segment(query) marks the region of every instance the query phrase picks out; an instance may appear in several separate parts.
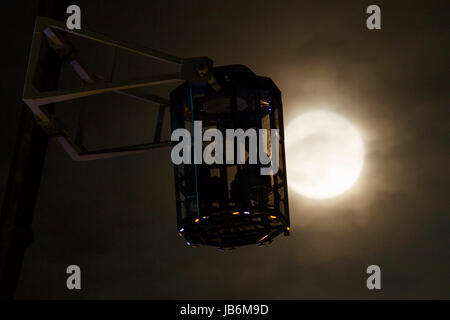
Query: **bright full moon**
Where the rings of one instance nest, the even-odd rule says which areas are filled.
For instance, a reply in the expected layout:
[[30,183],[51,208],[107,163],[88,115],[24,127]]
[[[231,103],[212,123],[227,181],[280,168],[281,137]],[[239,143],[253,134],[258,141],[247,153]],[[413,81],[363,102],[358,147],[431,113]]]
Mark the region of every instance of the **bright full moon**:
[[330,198],[340,194],[352,186],[359,176],[363,166],[364,158],[364,147],[362,139],[358,131],[349,121],[334,113],[326,111],[313,111],[301,115],[289,123],[286,130],[286,150],[288,170],[288,184],[296,192],[310,198]]

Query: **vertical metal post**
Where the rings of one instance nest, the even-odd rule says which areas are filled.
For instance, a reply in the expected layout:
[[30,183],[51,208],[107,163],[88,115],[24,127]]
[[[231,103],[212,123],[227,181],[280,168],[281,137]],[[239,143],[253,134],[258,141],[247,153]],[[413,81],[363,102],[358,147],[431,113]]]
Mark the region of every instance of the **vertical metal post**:
[[[26,249],[32,240],[32,231],[31,226],[43,168],[48,141],[48,136],[37,124],[29,107],[22,102],[20,121],[5,194],[2,210],[0,216],[0,299],[13,299],[18,283]],[[43,67],[41,72],[35,80],[37,85],[42,91],[56,89],[60,72],[61,60],[51,49],[43,52]],[[44,0],[39,2],[37,15],[48,16],[56,19],[65,20],[66,14],[66,8],[71,4],[67,1],[56,1]]]

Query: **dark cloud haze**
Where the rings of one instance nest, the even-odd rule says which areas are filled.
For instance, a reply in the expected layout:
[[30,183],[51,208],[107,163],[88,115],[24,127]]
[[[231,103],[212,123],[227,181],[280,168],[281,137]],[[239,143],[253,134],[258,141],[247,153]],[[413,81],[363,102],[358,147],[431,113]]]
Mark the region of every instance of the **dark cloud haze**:
[[[169,150],[120,158],[83,163],[73,162],[53,141],[49,146],[34,222],[35,240],[28,250],[17,294],[17,298],[181,298],[223,299],[231,298],[284,299],[339,298],[450,298],[450,206],[448,182],[450,177],[449,22],[450,7],[447,1],[374,1],[313,1],[309,5],[296,1],[133,1],[73,1],[82,8],[82,27],[154,48],[182,57],[209,56],[218,65],[240,63],[248,66],[257,74],[271,77],[282,92],[286,125],[300,113],[318,108],[333,111],[350,120],[361,132],[365,143],[366,155],[363,171],[355,185],[341,196],[327,200],[311,200],[289,192],[292,232],[290,237],[279,237],[269,248],[245,247],[227,254],[207,247],[191,249],[177,236],[173,174]],[[0,121],[0,190],[3,195],[12,151],[33,24],[34,6],[15,6],[4,11],[3,23],[19,26],[5,35],[10,48],[1,51],[5,76],[0,80],[3,100]],[[67,110],[59,108],[63,119],[70,119],[81,104],[88,106],[87,139],[91,145],[126,143],[152,134],[156,108],[112,94],[67,104]],[[116,75],[125,78],[161,70],[164,65],[145,66],[145,61],[123,56]],[[382,31],[368,31],[365,26],[365,7],[375,3],[382,9]],[[107,74],[112,53],[89,49],[86,64]],[[82,291],[67,291],[65,267],[75,263],[82,268]],[[382,291],[367,291],[365,269],[373,263],[382,268]]]

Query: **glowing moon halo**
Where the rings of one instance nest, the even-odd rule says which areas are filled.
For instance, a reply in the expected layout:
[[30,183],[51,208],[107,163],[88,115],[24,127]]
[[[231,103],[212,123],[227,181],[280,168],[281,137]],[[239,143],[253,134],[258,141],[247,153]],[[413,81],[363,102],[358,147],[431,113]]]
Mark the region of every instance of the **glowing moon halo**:
[[288,185],[296,192],[306,197],[319,199],[335,197],[351,187],[360,175],[364,160],[364,146],[363,141],[358,131],[349,121],[334,113],[327,111],[312,111],[301,115],[290,122],[286,129],[286,151],[288,171]]

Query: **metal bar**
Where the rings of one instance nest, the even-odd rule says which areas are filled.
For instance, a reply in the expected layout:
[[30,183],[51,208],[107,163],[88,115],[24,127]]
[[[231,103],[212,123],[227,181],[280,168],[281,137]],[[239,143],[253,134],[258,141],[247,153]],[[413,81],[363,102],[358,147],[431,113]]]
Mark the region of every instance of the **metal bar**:
[[54,50],[58,53],[62,55],[66,54],[72,51],[72,47],[67,43],[59,33],[57,30],[50,28],[46,28],[41,32],[44,33],[46,37],[49,41],[49,43]]
[[[0,216],[0,299],[13,299],[19,279],[26,249],[32,239],[32,232],[31,227],[34,213],[34,209],[38,193],[48,141],[47,135],[36,121],[30,109],[22,102],[22,108],[20,122],[3,204]],[[47,50],[44,59],[47,70],[36,77],[35,70],[28,69],[27,82],[36,81],[36,85],[41,89],[47,90],[56,89],[61,62],[52,50]],[[66,15],[65,11],[70,1],[40,1],[39,14],[51,15],[63,19]],[[37,34],[33,40],[32,47],[40,49],[41,44],[40,39],[41,35]],[[30,55],[29,65],[37,61],[39,50],[32,50],[35,54]]]
[[50,27],[64,31],[68,33],[72,34],[110,46],[119,48],[133,53],[169,63],[180,65],[182,64],[183,59],[163,52],[158,50],[122,41],[114,40],[102,34],[82,29],[83,30],[71,30],[67,29],[66,25],[62,22],[45,17],[38,17],[40,26],[44,27]]
[[34,80],[35,78],[36,70],[36,66],[38,65],[40,49],[42,40],[42,33],[37,31],[38,26],[37,25],[37,20],[35,23],[34,29],[31,46],[29,60],[28,58],[28,63],[27,70],[25,78],[25,86],[29,85],[33,85]]
[[78,161],[87,161],[103,159],[136,154],[146,152],[151,150],[166,149],[170,148],[172,145],[172,141],[167,141],[155,143],[150,143],[130,146],[107,149],[89,152],[83,152],[65,136],[61,135],[62,136],[57,137],[57,140],[63,148],[69,155],[73,160]]
[[162,104],[166,107],[170,105],[170,100],[162,97],[147,93],[140,92],[136,90],[130,89],[126,90],[123,90],[115,91],[116,93],[134,98],[144,102],[149,102],[157,104]]
[[164,120],[165,110],[166,106],[164,105],[160,105],[158,113],[157,124],[155,130],[154,139],[154,143],[158,143],[160,140],[163,122]]
[[79,60],[80,59],[74,59],[69,62],[73,69],[77,74],[83,81],[83,82],[87,84],[91,84],[95,82],[95,81],[90,72],[88,72],[86,68],[83,66]]
[[43,168],[48,140],[45,132],[37,125],[31,112],[25,104],[22,108],[22,113],[9,175],[0,220],[0,299],[12,299],[16,289],[26,249],[32,240],[32,231],[31,226]]
[[[142,101],[155,103],[169,105],[169,100],[158,96],[146,93],[138,92],[135,90],[130,89],[126,90],[121,90],[116,92],[121,94],[138,99]],[[58,32],[56,32],[49,27],[47,27],[44,32],[52,46],[56,50],[61,50],[72,51],[72,46],[64,39],[61,36]],[[88,71],[84,65],[80,62],[79,58],[75,57],[69,62],[73,69],[84,82],[90,84],[94,83],[95,79],[92,77],[92,73]],[[113,64],[112,72],[110,78],[110,82],[113,82],[113,77],[116,57],[117,47],[114,47],[114,51]]]
[[[74,31],[67,30],[64,23],[44,17],[38,17],[36,20],[27,73],[25,83],[24,95],[23,99],[28,105],[35,115],[40,125],[46,130],[52,126],[50,117],[40,106],[51,103],[59,102],[106,92],[127,90],[135,88],[161,84],[169,82],[181,80],[181,72],[144,78],[136,81],[121,81],[109,83],[91,83],[95,80],[92,77],[77,59],[72,59],[70,62],[73,68],[84,81],[91,84],[85,87],[43,92],[39,92],[35,87],[35,81],[37,69],[40,59],[39,55],[43,44],[42,38],[44,33],[48,40],[48,44],[62,57],[67,57],[73,49],[71,45],[61,37],[57,30],[61,30],[105,44],[141,55],[180,65],[182,64],[183,59],[172,56],[159,51],[130,44],[123,42],[112,40],[105,36],[100,34],[84,30]],[[137,97],[143,100],[159,103],[161,103],[163,98],[150,95],[143,96],[130,92],[125,92],[126,95]]]
[[[169,100],[158,96],[146,93],[139,92],[132,89],[122,90],[116,91],[117,93],[141,100],[147,102],[151,102],[159,104],[164,103],[162,104],[170,105]],[[73,69],[82,80],[86,83],[91,84],[96,81],[93,77],[91,72],[89,72],[85,66],[80,62],[79,58],[75,57],[69,62]],[[54,48],[58,49],[63,48],[69,48],[71,47],[61,36],[56,33],[52,32],[49,41],[53,44]],[[111,83],[113,83],[112,80],[112,74],[111,77]],[[117,48],[116,47],[114,51],[115,53]],[[51,30],[48,28],[44,30]]]
[[180,73],[173,73],[169,74],[151,76],[132,81],[120,81],[112,83],[96,83],[79,88],[73,88],[42,92],[38,92],[29,87],[25,87],[25,92],[23,100],[30,106],[37,107],[48,104],[60,102],[89,96],[103,93],[129,89],[149,86],[156,85],[178,81],[180,80]]
[[[161,128],[164,114],[164,110],[160,110],[157,121],[157,127],[155,135],[155,140],[153,144],[147,144],[131,146],[88,152],[82,145],[82,124],[79,118],[79,121],[74,143],[64,132],[57,135],[57,140],[74,161],[85,161],[115,157],[125,155],[133,154],[170,146],[171,142],[166,142],[160,143]],[[63,58],[71,56],[69,63],[77,74],[83,81],[92,86],[78,88],[79,92],[84,94],[89,90],[96,81],[91,72],[89,72],[79,60],[73,50],[73,46],[69,43],[55,30],[47,26],[44,31],[50,45],[59,56]],[[161,108],[165,108],[161,104],[169,105],[169,100],[150,94],[142,93],[132,89],[115,91],[114,92],[148,102],[159,103]],[[84,107],[80,111],[80,117],[82,117]],[[24,98],[28,98],[31,96],[27,93]],[[35,105],[40,104],[33,99]],[[102,81],[97,84],[104,84]],[[39,97],[45,94],[38,94]],[[106,85],[115,85],[110,83]]]

